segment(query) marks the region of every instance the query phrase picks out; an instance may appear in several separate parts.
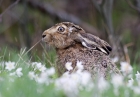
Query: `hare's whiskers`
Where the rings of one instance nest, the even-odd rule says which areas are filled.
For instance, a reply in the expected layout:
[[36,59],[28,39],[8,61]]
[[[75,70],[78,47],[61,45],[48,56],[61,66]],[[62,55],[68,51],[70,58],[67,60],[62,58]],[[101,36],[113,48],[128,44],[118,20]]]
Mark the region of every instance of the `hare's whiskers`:
[[43,39],[41,39],[33,45],[24,55],[25,55],[30,51],[39,43],[41,43],[39,42]]

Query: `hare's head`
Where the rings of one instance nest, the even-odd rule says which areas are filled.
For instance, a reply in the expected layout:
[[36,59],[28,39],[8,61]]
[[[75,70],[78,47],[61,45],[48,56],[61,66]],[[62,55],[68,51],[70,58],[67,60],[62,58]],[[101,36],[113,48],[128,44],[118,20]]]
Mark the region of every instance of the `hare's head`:
[[79,26],[69,22],[61,22],[63,23],[59,23],[44,31],[42,35],[42,40],[48,44],[53,45],[55,48],[62,49],[69,47],[75,44],[81,44],[82,46],[87,48],[88,49],[93,49],[98,50],[108,55],[112,49],[108,43],[98,37],[95,36],[91,34],[87,33],[80,27]]
[[63,23],[59,23],[44,31],[42,35],[42,40],[48,44],[52,45],[57,48],[60,49],[66,48],[74,44],[75,44],[75,42],[73,38],[75,37],[78,32],[79,34],[79,31],[84,31],[82,28],[72,23],[68,22],[61,22]]

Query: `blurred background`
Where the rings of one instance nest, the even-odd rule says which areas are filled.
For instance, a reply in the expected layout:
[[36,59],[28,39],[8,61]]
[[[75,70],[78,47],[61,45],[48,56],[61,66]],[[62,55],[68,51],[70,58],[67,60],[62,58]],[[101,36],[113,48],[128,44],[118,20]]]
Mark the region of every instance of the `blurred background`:
[[[66,21],[75,23],[82,27],[86,32],[91,33],[105,40],[112,46],[113,50],[110,56],[113,58],[117,58],[121,61],[126,61],[132,65],[136,65],[140,68],[140,10],[140,0],[0,0],[0,57],[5,56],[5,60],[9,55],[10,56],[9,52],[11,53],[15,52],[16,53],[20,52],[21,48],[26,48],[27,51],[29,49],[33,46],[32,50],[29,53],[29,57],[33,56],[32,60],[36,60],[36,57],[40,59],[44,58],[43,54],[47,51],[47,52],[52,53],[51,59],[55,58],[54,57],[55,52],[51,47],[45,46],[45,44],[41,42],[36,45],[35,44],[41,40],[43,31],[47,29],[57,23]],[[6,48],[6,53],[5,51]]]

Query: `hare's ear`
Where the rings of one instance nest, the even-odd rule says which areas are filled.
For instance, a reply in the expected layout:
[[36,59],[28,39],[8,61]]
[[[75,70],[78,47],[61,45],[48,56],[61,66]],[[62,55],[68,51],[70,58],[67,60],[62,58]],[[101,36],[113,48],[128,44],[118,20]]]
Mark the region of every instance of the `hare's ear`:
[[75,32],[84,31],[81,27],[77,25],[72,24],[70,25],[69,25],[68,29],[70,33]]
[[110,53],[112,49],[110,45],[106,42],[103,40],[102,40],[98,37],[94,36],[94,35],[83,32],[84,33],[77,33],[77,35],[76,35],[74,40],[81,43],[84,47],[91,49],[93,49],[98,50],[108,55],[110,54],[108,53]]

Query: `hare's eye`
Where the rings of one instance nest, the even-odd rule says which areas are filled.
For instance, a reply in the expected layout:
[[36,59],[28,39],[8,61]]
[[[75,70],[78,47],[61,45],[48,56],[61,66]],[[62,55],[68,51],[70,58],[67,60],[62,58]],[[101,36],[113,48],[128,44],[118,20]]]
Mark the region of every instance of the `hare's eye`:
[[64,32],[65,28],[63,27],[59,27],[58,30],[60,32]]

